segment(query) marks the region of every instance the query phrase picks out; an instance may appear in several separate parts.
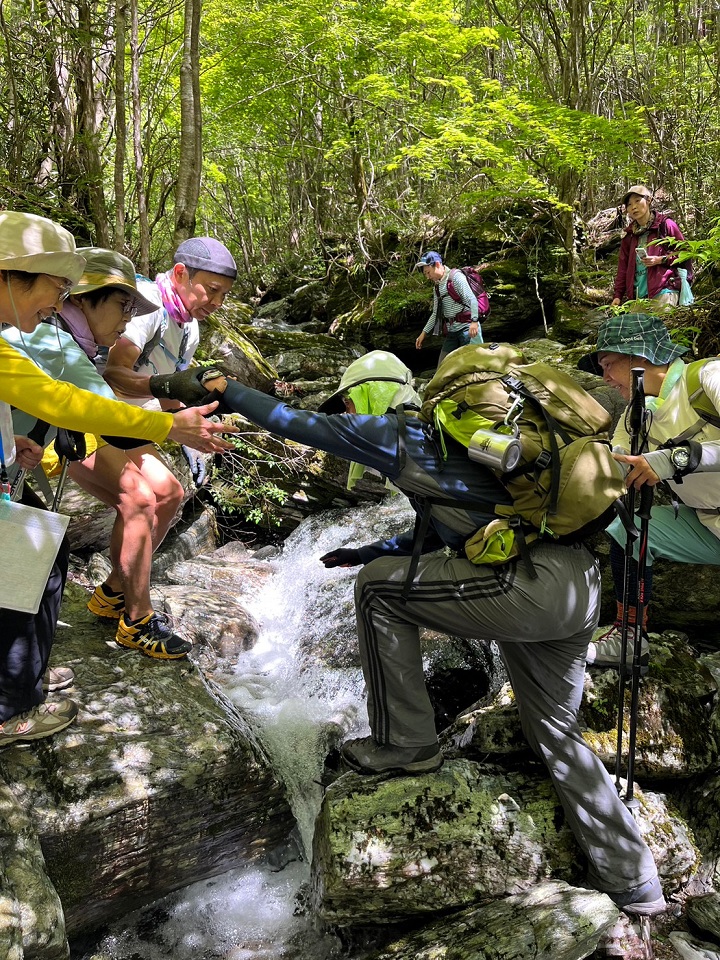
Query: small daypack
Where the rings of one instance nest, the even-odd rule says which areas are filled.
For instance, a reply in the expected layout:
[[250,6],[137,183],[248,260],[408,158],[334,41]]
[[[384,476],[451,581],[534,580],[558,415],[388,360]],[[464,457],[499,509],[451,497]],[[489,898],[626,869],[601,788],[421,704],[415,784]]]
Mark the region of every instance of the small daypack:
[[476,532],[465,544],[466,555],[475,563],[501,564],[521,554],[531,564],[524,545],[540,537],[570,543],[605,527],[614,513],[616,501],[626,493],[622,470],[613,458],[608,433],[611,421],[610,414],[568,375],[556,368],[541,362],[527,363],[522,353],[511,345],[494,343],[462,346],[447,356],[426,389],[420,419],[469,448],[478,429],[516,436],[521,448],[520,460],[508,473],[494,471],[513,499],[512,506],[498,505],[494,508],[499,518]]
[[[477,298],[479,319],[481,320],[485,318],[489,315],[490,311],[489,299],[481,276],[477,268],[470,266],[451,269],[448,280],[447,287],[448,293],[456,303],[462,302],[460,297],[457,292],[453,283],[453,274],[457,269],[464,275],[473,294]],[[459,320],[467,318],[469,321],[469,313],[464,313],[459,315],[454,319]]]

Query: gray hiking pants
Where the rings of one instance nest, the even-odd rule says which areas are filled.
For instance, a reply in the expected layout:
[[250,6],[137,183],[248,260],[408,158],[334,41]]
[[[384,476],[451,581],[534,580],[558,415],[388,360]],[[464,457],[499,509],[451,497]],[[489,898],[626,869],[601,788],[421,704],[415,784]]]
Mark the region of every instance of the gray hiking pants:
[[437,555],[421,557],[410,596],[404,604],[401,598],[410,558],[385,557],[374,560],[359,572],[355,593],[361,661],[368,691],[368,715],[373,736],[378,742],[404,746],[424,746],[436,742],[433,711],[424,681],[419,632],[421,625],[460,637],[496,639],[512,684],[524,732],[532,748],[546,764],[575,836],[589,862],[591,881],[600,889],[613,892],[635,887],[657,876],[653,857],[603,765],[583,739],[576,718],[582,695],[586,648],[599,619],[600,579],[596,560],[584,546],[540,545],[533,548],[532,559],[539,577],[531,579],[523,562],[493,569]]

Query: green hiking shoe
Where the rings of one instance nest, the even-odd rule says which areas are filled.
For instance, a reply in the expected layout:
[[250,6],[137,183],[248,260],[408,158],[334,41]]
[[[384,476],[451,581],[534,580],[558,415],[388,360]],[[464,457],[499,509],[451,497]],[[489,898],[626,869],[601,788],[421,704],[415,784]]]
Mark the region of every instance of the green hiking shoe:
[[76,717],[79,709],[77,704],[70,699],[62,698],[54,701],[42,703],[25,712],[13,716],[0,725],[0,750],[18,743],[29,742],[51,736],[68,726]]
[[87,604],[87,608],[99,618],[109,620],[115,620],[119,619],[125,608],[125,600],[124,593],[110,590],[106,582],[97,586]]
[[137,621],[126,621],[123,613],[120,618],[115,639],[120,646],[138,650],[145,655],[157,659],[167,660],[184,658],[192,648],[192,643],[181,638],[172,631],[168,616],[153,612]]
[[371,737],[350,739],[342,745],[341,754],[348,766],[361,773],[374,774],[392,771],[410,774],[434,772],[441,768],[444,759],[437,743],[421,747],[401,747],[388,744],[379,744]]

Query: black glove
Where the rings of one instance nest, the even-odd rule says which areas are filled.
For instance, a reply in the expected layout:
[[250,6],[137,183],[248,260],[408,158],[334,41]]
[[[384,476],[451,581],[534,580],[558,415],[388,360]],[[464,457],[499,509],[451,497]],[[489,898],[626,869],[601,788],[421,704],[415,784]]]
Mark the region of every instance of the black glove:
[[352,566],[359,565],[363,562],[360,558],[360,552],[358,549],[346,548],[338,548],[327,553],[319,558],[326,568],[331,568],[341,566]]
[[183,445],[179,446],[189,466],[194,483],[198,489],[202,486],[206,478],[206,464],[202,453],[190,447]]
[[173,399],[188,405],[192,405],[206,396],[209,391],[202,385],[208,381],[224,375],[216,368],[194,367],[171,374],[159,374],[149,377],[149,385],[151,394],[158,399]]

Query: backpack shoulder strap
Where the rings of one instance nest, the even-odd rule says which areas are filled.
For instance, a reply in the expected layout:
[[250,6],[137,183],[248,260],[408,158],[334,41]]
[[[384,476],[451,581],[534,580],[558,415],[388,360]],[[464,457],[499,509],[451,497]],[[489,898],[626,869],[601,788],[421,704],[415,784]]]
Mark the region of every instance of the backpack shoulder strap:
[[447,284],[447,289],[448,293],[455,302],[462,303],[461,298],[457,292],[453,282],[453,275],[457,273],[458,268],[451,268],[449,272]]
[[162,325],[159,325],[153,334],[149,341],[147,341],[140,354],[132,368],[137,371],[148,362],[150,356],[155,348],[159,345],[162,335]]
[[701,373],[706,363],[715,358],[705,358],[689,363],[686,375],[686,382],[690,404],[698,415],[713,426],[720,428],[720,416],[702,387],[701,378]]

